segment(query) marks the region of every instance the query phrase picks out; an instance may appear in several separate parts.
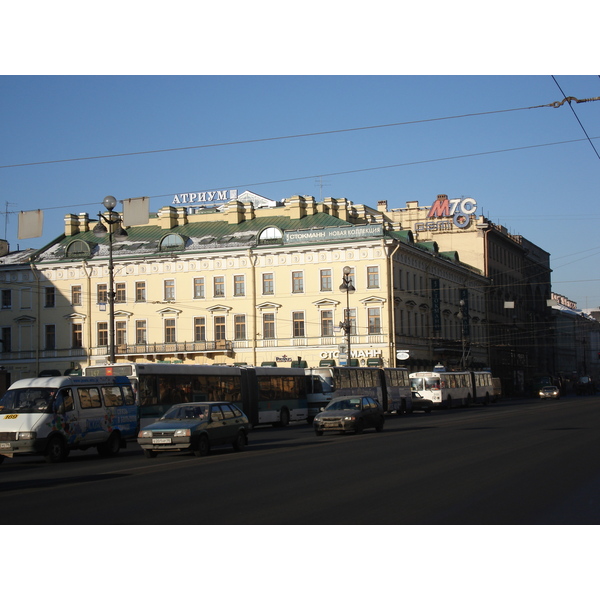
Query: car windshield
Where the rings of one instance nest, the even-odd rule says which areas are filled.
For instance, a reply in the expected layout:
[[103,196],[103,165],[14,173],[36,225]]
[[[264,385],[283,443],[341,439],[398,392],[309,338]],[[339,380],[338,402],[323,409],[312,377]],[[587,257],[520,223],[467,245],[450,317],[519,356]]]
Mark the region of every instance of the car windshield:
[[57,390],[52,388],[21,388],[7,391],[0,401],[0,413],[52,413],[54,400]]
[[356,410],[360,410],[361,401],[360,398],[351,398],[342,400],[334,401],[327,405],[326,410],[350,410],[354,411]]
[[174,419],[183,420],[201,420],[206,418],[208,414],[208,406],[183,406],[175,406],[168,410],[161,418],[161,420],[170,420]]

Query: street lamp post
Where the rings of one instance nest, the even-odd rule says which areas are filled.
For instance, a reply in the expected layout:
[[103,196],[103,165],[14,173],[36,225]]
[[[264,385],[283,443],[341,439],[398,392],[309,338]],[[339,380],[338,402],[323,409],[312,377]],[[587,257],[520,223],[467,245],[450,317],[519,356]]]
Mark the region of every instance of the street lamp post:
[[459,311],[456,316],[460,319],[461,337],[462,352],[461,355],[461,370],[465,370],[465,347],[466,349],[465,341],[465,326],[464,322],[465,316],[464,314],[465,302],[462,298],[459,301]]
[[352,322],[350,317],[349,294],[354,292],[355,288],[352,283],[351,273],[352,269],[347,266],[343,270],[343,276],[342,283],[339,288],[341,291],[346,293],[346,304],[345,317],[344,321],[340,323],[340,328],[342,328],[346,336],[347,342],[347,366],[351,366],[351,336]]
[[[127,233],[121,225],[122,221],[120,214],[113,211],[118,201],[112,196],[106,196],[102,203],[110,215],[107,217],[101,213],[98,213],[99,219],[97,224],[92,231],[97,238],[103,238],[108,231],[109,265],[109,280],[107,296],[109,307],[109,362],[112,364],[116,362],[115,353],[115,310],[114,306],[115,302],[114,277],[113,246],[113,240],[122,241],[127,238]],[[108,226],[108,230],[102,222],[103,220]]]

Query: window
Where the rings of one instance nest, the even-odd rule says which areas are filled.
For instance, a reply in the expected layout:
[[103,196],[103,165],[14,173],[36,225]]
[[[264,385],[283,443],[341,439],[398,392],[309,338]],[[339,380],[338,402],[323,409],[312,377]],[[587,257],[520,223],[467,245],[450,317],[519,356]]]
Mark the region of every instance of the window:
[[367,288],[379,288],[379,268],[375,266],[376,267],[367,267]]
[[45,287],[44,290],[44,297],[45,299],[44,306],[48,308],[56,306],[55,305],[55,288],[53,287]]
[[82,304],[82,287],[79,285],[75,286],[72,286],[71,291],[71,303],[73,306]]
[[171,301],[175,300],[175,282],[172,278],[164,281],[164,301]]
[[292,313],[293,329],[293,337],[305,337],[305,331],[304,312],[299,311]]
[[368,328],[369,334],[377,334],[381,333],[381,329],[380,308],[369,308],[368,311]]
[[87,242],[81,240],[77,240],[70,243],[66,249],[66,257],[80,259],[85,258],[89,258],[91,255],[91,248]]
[[160,245],[160,251],[167,252],[171,252],[185,249],[185,241],[180,235],[176,234],[168,234],[161,240]]
[[175,319],[170,318],[164,320],[164,339],[165,343],[172,343],[176,342],[176,330]]
[[71,344],[73,349],[83,348],[83,328],[82,323],[72,323],[71,340]]
[[97,346],[108,346],[108,322],[99,322],[97,325]]
[[2,290],[1,297],[1,305],[2,309],[10,309],[12,306],[12,297],[11,290]]
[[140,281],[135,282],[135,302],[146,302],[146,282]]
[[329,310],[321,311],[321,336],[333,336],[333,311]]
[[108,288],[107,284],[98,284],[97,287],[97,303],[101,304],[105,304],[108,303]]
[[292,293],[303,293],[304,290],[303,285],[303,272],[299,271],[293,271],[292,274]]
[[262,231],[259,236],[258,243],[259,245],[272,244],[281,244],[283,236],[282,231],[275,227],[269,227]]
[[262,273],[262,291],[263,295],[270,295],[274,294],[274,284],[273,273]]
[[193,283],[193,297],[196,299],[201,299],[205,297],[205,287],[204,278],[202,277],[200,278],[194,278]]
[[320,270],[320,291],[332,291],[332,270],[330,269]]
[[56,328],[54,324],[46,324],[44,330],[44,346],[45,350],[52,350],[56,349]]
[[136,344],[147,344],[147,327],[146,320],[139,320],[135,322],[136,340]]
[[246,324],[245,315],[234,315],[234,335],[236,340],[246,340]]
[[115,335],[116,345],[126,345],[126,321],[115,321]]
[[225,284],[223,276],[214,277],[214,297],[225,297]]
[[356,335],[356,309],[344,309],[344,321],[350,321],[350,331],[351,335]]
[[275,313],[263,313],[263,339],[275,339]]
[[1,351],[5,353],[7,352],[11,352],[12,348],[12,342],[11,327],[3,327],[1,330],[2,339],[1,340]]
[[206,340],[206,322],[204,317],[198,317],[194,319],[194,342],[201,342]]
[[115,303],[126,303],[126,284],[124,283],[116,283],[115,286]]
[[234,295],[237,296],[244,296],[245,294],[245,287],[244,276],[242,275],[237,275],[235,276],[234,277]]
[[215,341],[226,340],[225,318],[224,316],[215,316],[214,321]]
[[100,408],[102,405],[98,388],[78,388],[79,399],[82,409],[95,408]]

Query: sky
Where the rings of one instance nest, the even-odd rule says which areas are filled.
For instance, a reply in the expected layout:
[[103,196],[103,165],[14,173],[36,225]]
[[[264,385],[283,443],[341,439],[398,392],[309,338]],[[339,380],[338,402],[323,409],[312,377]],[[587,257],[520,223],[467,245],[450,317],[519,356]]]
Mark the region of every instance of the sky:
[[[479,213],[551,253],[553,291],[576,301],[580,309],[600,306],[599,241],[600,101],[547,106],[568,96],[580,99],[600,98],[600,76],[590,75],[15,75],[0,76],[0,205],[0,235],[9,241],[11,250],[41,247],[63,231],[65,214],[85,212],[95,217],[106,194],[121,199],[148,195],[152,212],[171,204],[176,194],[217,190],[248,190],[277,201],[297,194],[348,199],[355,203],[376,207],[378,200],[387,200],[390,209],[405,207],[407,200],[430,206],[438,194],[476,199]],[[17,240],[18,212],[38,209],[44,212],[43,237]]]

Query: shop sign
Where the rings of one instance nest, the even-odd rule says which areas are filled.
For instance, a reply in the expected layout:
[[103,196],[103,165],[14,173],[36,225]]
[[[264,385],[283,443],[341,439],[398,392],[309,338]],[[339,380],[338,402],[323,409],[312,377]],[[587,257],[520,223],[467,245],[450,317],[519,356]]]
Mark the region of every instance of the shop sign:
[[[364,358],[366,359],[371,358],[381,358],[383,355],[383,351],[379,349],[359,350],[351,349],[351,358],[359,359]],[[340,355],[340,350],[330,350],[328,351],[323,351],[319,354],[321,359],[337,359]],[[344,356],[348,356],[345,353]]]
[[307,243],[329,241],[341,241],[358,238],[379,237],[383,236],[383,225],[367,225],[363,226],[335,227],[329,228],[293,231],[285,231],[283,239],[284,243]]

